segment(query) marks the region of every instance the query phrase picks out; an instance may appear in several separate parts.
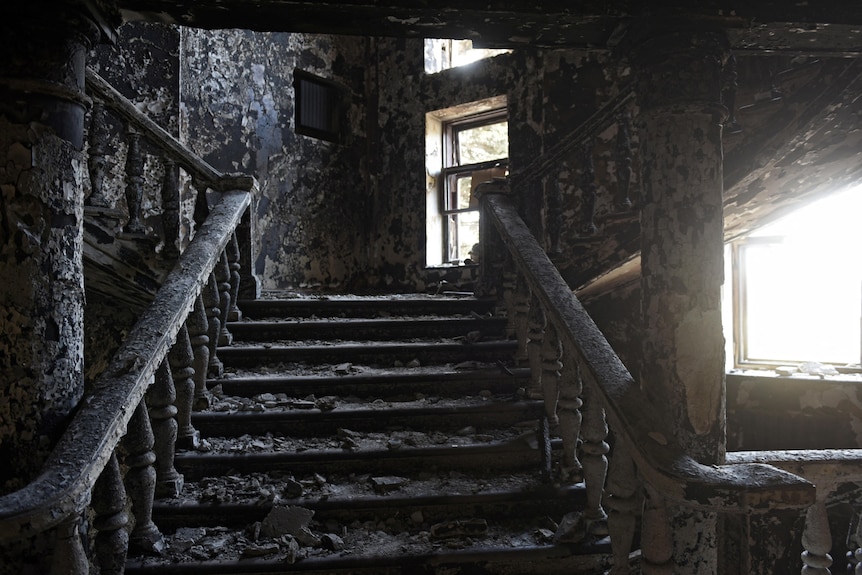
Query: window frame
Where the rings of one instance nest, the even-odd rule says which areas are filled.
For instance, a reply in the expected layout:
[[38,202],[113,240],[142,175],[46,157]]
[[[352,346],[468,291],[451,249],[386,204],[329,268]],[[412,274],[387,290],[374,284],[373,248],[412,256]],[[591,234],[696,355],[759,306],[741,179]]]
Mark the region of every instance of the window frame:
[[438,209],[442,219],[442,233],[440,239],[442,243],[443,264],[448,265],[462,262],[467,258],[458,253],[458,229],[457,222],[453,223],[463,213],[478,212],[478,206],[470,206],[463,208],[451,207],[451,198],[458,193],[457,183],[459,178],[468,177],[477,172],[497,168],[508,169],[508,157],[468,164],[461,164],[459,140],[459,134],[468,130],[494,124],[508,122],[508,112],[506,107],[472,114],[443,122],[443,162],[439,179]]
[[[755,246],[782,245],[785,241],[785,236],[776,235],[772,236],[752,236],[736,239],[729,242],[731,262],[730,273],[732,308],[732,369],[774,369],[778,367],[809,361],[809,358],[792,359],[754,358],[749,353],[748,312],[749,306],[747,290],[748,285],[747,276],[746,252],[748,248]],[[856,364],[844,364],[815,360],[824,365],[832,366],[840,373],[862,373],[862,349],[860,349]],[[862,321],[859,328],[862,337]]]
[[[295,133],[334,143],[340,143],[342,138],[342,116],[345,105],[345,99],[346,89],[335,81],[321,77],[299,68],[294,68],[293,72],[294,102],[294,129]],[[304,86],[311,88],[317,92],[316,96],[305,94]],[[309,102],[314,106],[323,106],[322,110],[308,110]],[[306,117],[313,120],[306,122]],[[315,126],[315,120],[320,122]]]

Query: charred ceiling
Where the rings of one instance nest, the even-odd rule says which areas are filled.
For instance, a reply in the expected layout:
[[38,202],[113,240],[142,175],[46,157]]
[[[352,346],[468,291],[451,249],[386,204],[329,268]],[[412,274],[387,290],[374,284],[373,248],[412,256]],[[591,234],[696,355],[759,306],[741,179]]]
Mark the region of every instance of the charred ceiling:
[[815,52],[846,55],[859,53],[862,48],[862,5],[837,1],[793,4],[755,0],[737,6],[723,2],[699,2],[695,9],[690,2],[633,2],[624,0],[581,2],[574,5],[548,0],[526,1],[451,1],[433,2],[346,0],[335,2],[307,2],[296,0],[225,0],[217,3],[168,0],[121,0],[118,5],[126,19],[157,21],[207,29],[242,28],[253,30],[383,36],[468,38],[494,48],[530,45],[541,47],[574,47],[588,49],[611,49],[647,19],[658,23],[683,20],[691,24],[728,30],[734,47],[750,51]]

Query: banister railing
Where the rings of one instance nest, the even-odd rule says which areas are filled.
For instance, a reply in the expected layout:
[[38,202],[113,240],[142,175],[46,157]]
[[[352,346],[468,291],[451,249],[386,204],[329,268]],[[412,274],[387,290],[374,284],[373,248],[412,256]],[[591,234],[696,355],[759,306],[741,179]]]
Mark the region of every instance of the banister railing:
[[[529,339],[523,347],[541,355],[541,373],[532,380],[533,394],[544,397],[549,420],[558,422],[563,444],[563,466],[570,476],[585,479],[588,505],[582,516],[581,534],[602,530],[606,517],[603,502],[609,446],[602,435],[610,425],[615,437],[612,477],[608,478],[609,505],[616,514],[610,526],[616,573],[628,572],[627,561],[635,523],[633,518],[642,505],[641,482],[656,498],[643,510],[644,529],[654,529],[658,537],[670,538],[667,525],[661,525],[664,503],[673,503],[700,510],[725,513],[767,512],[774,509],[803,509],[815,503],[815,486],[804,478],[764,463],[742,461],[726,465],[704,465],[691,458],[676,442],[667,425],[634,380],[519,215],[507,193],[507,183],[503,180],[480,185],[481,231],[485,254],[482,260],[482,285],[507,286],[521,293],[498,293],[503,301],[527,303],[526,310],[508,310],[517,323],[529,322],[540,329],[512,329]],[[577,458],[579,435],[583,460]],[[517,277],[503,279],[504,271]]]
[[[87,84],[101,113],[109,109],[123,118],[136,143],[129,143],[129,154],[142,137],[162,151],[166,175],[171,166],[182,166],[193,178],[198,191],[196,228],[192,240],[183,248],[177,241],[175,254],[161,260],[170,270],[102,374],[98,375],[36,478],[21,489],[0,497],[0,542],[6,544],[55,530],[51,572],[85,574],[96,564],[100,573],[122,573],[129,546],[156,553],[165,546],[159,529],[150,518],[155,494],[179,494],[184,480],[174,467],[174,450],[196,446],[197,434],[191,424],[191,411],[206,404],[205,384],[207,372],[219,366],[215,351],[219,338],[229,337],[223,326],[235,307],[240,278],[241,258],[237,229],[248,214],[255,182],[250,176],[221,174],[143,115],[91,70],[87,72]],[[92,139],[102,131],[96,122],[91,127],[91,175],[92,195],[101,192],[99,171],[104,169],[105,142]],[[90,557],[80,538],[80,524],[92,516],[95,557]],[[137,179],[144,176],[132,160],[126,186],[141,189]],[[128,197],[130,223],[138,217],[133,211],[136,200]],[[124,448],[123,477],[117,448],[122,443]],[[212,207],[205,193],[213,189]],[[135,517],[130,529],[129,509]]]
[[[735,464],[764,463],[805,478],[816,486],[816,502],[807,509],[802,537],[802,573],[828,573],[835,559],[830,555],[833,544],[828,507],[833,498],[840,498],[839,489],[848,486],[857,487],[862,480],[862,449],[822,449],[818,450],[785,450],[728,452],[727,463]],[[849,537],[854,547],[848,550],[854,557],[855,573],[862,573],[862,532],[858,531]],[[862,513],[858,506],[854,511]]]
[[219,191],[233,187],[240,187],[230,178],[224,178],[224,175],[198,156],[189,152],[188,148],[178,141],[169,133],[141,112],[125,97],[89,67],[86,72],[86,85],[89,92],[100,99],[102,103],[130,125],[141,132],[146,134],[148,139],[162,149],[168,157],[181,163],[182,167],[200,184],[210,187]]
[[204,285],[227,244],[233,231],[250,201],[249,192],[234,191],[225,193],[184,253],[175,269],[170,273],[148,309],[132,329],[104,373],[97,378],[93,393],[83,398],[80,408],[44,466],[44,471],[32,482],[20,490],[0,498],[0,539],[24,538],[56,525],[62,517],[81,510],[88,501],[95,481],[120,439],[125,433],[135,407],[140,403],[158,367],[167,356]]

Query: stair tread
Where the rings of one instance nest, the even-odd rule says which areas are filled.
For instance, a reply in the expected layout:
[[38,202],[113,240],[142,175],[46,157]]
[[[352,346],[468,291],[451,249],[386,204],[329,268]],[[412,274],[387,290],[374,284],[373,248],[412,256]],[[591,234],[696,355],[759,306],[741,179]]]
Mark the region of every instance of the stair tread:
[[517,348],[517,342],[503,339],[470,342],[447,338],[438,338],[431,340],[420,338],[380,341],[374,340],[326,340],[316,339],[306,340],[294,339],[274,340],[263,343],[253,341],[239,340],[228,346],[221,346],[217,348],[218,355],[237,353],[251,349],[258,350],[309,350],[342,348],[347,351],[358,350],[368,351],[378,349],[382,351],[401,348],[413,348],[420,349],[429,348],[452,349],[463,351],[490,349],[513,349]]
[[274,365],[263,365],[247,367],[228,366],[220,377],[207,379],[207,388],[221,386],[226,390],[231,389],[230,394],[239,395],[238,391],[244,386],[263,386],[269,393],[281,386],[310,387],[317,390],[341,387],[386,385],[407,388],[413,385],[439,383],[441,391],[449,384],[463,382],[510,382],[514,384],[522,382],[528,377],[529,369],[508,367],[505,362],[492,363],[468,360],[455,363],[428,365],[414,365],[410,367],[382,366],[353,362],[310,364],[306,362],[284,362]]
[[[244,315],[226,326],[235,332],[231,344],[217,347],[221,376],[207,379],[210,407],[192,414],[192,424],[201,434],[199,450],[177,450],[175,466],[187,480],[181,497],[156,500],[153,519],[167,526],[168,552],[159,559],[130,555],[126,572],[193,573],[337,572],[364,573],[448,572],[481,564],[482,572],[519,573],[564,573],[573,565],[607,566],[608,546],[600,530],[577,545],[551,543],[554,526],[566,513],[585,506],[584,483],[560,486],[543,482],[551,465],[561,459],[560,439],[553,439],[550,449],[537,434],[544,404],[524,396],[530,369],[512,366],[517,343],[504,335],[505,319],[492,315],[494,302],[467,297],[446,297],[412,294],[399,297],[310,296],[237,302]],[[307,527],[318,537],[330,532],[343,538],[344,548],[336,552],[305,542],[290,552],[292,536],[258,537],[261,520],[287,506],[301,507],[316,514]],[[481,530],[441,538],[438,526],[463,520]],[[188,542],[190,532],[201,540]]]
[[[449,504],[465,501],[497,501],[530,498],[567,498],[581,493],[584,484],[561,487],[541,482],[536,473],[514,473],[491,475],[480,471],[476,473],[453,472],[442,474],[424,472],[416,476],[379,476],[375,474],[327,475],[313,474],[296,479],[290,474],[261,473],[209,477],[185,485],[183,497],[160,499],[155,506],[160,510],[181,509],[190,510],[198,508],[203,512],[217,505],[221,513],[242,515],[250,504],[265,513],[275,505],[298,505],[317,510],[330,509],[338,510]],[[301,487],[302,495],[290,495],[291,491]],[[374,482],[382,479],[394,480],[389,482]]]
[[[482,564],[484,574],[517,572],[523,574],[578,573],[603,573],[609,566],[610,545],[608,538],[594,538],[577,545],[567,544],[537,543],[535,530],[526,529],[516,532],[504,527],[489,526],[487,534],[480,541],[457,539],[433,541],[426,531],[404,536],[379,529],[364,533],[353,529],[343,540],[345,549],[338,552],[303,548],[298,556],[288,560],[287,545],[274,544],[274,552],[264,557],[241,558],[243,552],[252,542],[245,534],[229,534],[216,530],[209,534],[212,555],[220,559],[190,560],[179,553],[159,558],[139,556],[129,558],[125,572],[131,575],[136,573],[157,572],[162,575],[312,572],[335,573],[373,573],[377,575],[428,572],[429,566],[437,566],[447,573],[463,573],[448,565]],[[207,553],[207,546],[202,545],[198,555]]]
[[494,364],[475,362],[465,362],[461,364],[449,365],[420,366],[408,368],[390,367],[385,368],[363,365],[350,364],[343,367],[341,371],[335,371],[332,366],[326,366],[323,371],[319,370],[305,373],[275,373],[271,371],[256,373],[249,370],[228,372],[221,377],[207,380],[210,386],[228,383],[241,383],[245,381],[283,381],[287,383],[310,382],[316,384],[389,380],[403,381],[406,385],[413,381],[421,381],[445,379],[454,380],[526,378],[530,371],[525,368],[510,368]]

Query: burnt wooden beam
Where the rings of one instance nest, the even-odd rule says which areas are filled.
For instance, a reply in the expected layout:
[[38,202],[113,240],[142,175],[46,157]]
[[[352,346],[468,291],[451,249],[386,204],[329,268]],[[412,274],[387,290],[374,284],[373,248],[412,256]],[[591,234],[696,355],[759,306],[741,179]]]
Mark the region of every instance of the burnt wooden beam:
[[745,140],[726,153],[724,165],[725,197],[724,201],[725,241],[743,235],[755,227],[781,217],[809,200],[862,180],[862,100],[858,96],[862,87],[862,61],[825,62],[821,75],[805,85],[799,95],[790,94],[781,101],[759,132],[745,135]]
[[118,5],[125,20],[155,21],[207,29],[243,28],[252,30],[354,35],[472,39],[486,47],[515,47],[523,44],[544,47],[576,47],[595,50],[612,49],[634,24],[639,26],[645,16],[665,21],[691,22],[728,30],[733,48],[747,51],[858,55],[862,50],[859,29],[862,24],[862,4],[833,1],[793,4],[754,0],[735,7],[723,2],[699,2],[695,8],[690,2],[656,0],[641,2],[622,0],[563,3],[550,0],[464,1],[445,0],[438,2],[351,0],[312,2],[297,0],[224,0],[216,3],[175,0],[121,0]]

